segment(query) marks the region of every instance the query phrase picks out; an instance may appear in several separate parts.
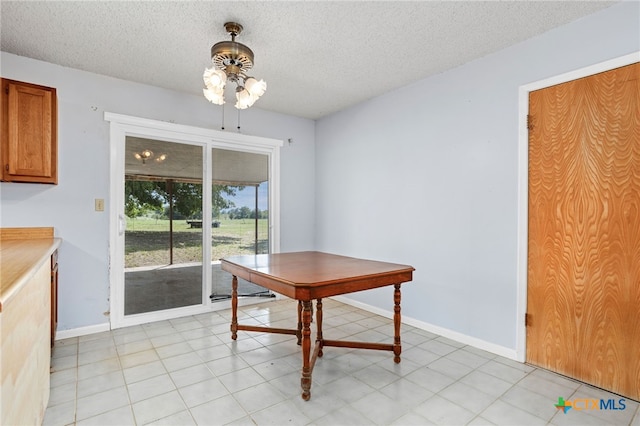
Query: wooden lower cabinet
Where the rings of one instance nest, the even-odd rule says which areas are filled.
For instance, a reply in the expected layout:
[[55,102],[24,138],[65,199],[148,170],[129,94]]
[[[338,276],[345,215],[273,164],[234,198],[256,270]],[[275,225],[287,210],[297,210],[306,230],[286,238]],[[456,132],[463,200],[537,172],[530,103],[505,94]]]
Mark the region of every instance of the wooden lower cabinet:
[[51,353],[50,340],[51,266],[50,261],[46,261],[12,298],[9,302],[3,305],[0,315],[0,344],[1,406],[0,425],[41,425],[49,398],[50,376],[50,357]]
[[57,252],[62,240],[54,237],[53,227],[34,228],[0,228],[0,332],[0,425],[42,425],[50,394],[50,359],[57,315]]

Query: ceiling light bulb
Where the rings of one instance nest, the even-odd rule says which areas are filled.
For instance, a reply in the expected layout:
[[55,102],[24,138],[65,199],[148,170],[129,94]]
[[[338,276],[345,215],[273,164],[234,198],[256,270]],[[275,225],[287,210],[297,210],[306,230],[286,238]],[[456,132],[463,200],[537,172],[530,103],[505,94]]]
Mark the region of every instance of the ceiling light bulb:
[[243,88],[243,89],[237,91],[236,96],[237,102],[235,106],[238,109],[245,109],[253,105],[253,104],[257,98],[250,94],[247,90]]
[[252,77],[249,77],[245,83],[245,87],[247,91],[257,98],[261,97],[265,93],[267,86],[264,80],[259,81]]
[[223,89],[226,83],[227,77],[226,73],[224,71],[214,68],[208,68],[204,70],[203,78],[205,85],[209,88],[218,88]]
[[224,98],[224,93],[222,90],[218,90],[211,88],[205,88],[207,89],[203,89],[203,93],[207,100],[208,100],[213,103],[218,105],[222,105],[225,103]]
[[147,149],[148,150],[145,150],[141,153],[143,158],[149,158],[153,156],[153,152]]

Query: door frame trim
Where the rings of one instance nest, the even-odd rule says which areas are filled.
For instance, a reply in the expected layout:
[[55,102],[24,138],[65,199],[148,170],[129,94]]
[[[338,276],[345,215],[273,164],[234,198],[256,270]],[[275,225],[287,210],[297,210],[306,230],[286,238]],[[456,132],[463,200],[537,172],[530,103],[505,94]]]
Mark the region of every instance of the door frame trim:
[[[225,309],[230,308],[230,302],[206,303],[207,295],[203,293],[203,304],[140,314],[124,315],[124,278],[121,274],[124,270],[124,256],[119,254],[119,250],[124,250],[123,237],[119,235],[121,224],[120,215],[124,216],[124,202],[121,195],[124,182],[124,151],[126,135],[187,143],[202,146],[205,154],[213,147],[237,151],[258,153],[267,155],[269,159],[269,230],[270,252],[276,253],[280,251],[280,149],[285,142],[280,140],[178,124],[113,113],[104,112],[104,120],[110,123],[110,148],[109,237],[109,265],[110,305],[109,320],[111,329]],[[203,170],[208,176],[211,172],[208,157],[203,158]],[[210,215],[211,207],[204,205],[203,215]],[[240,305],[255,303],[255,301],[249,299],[241,301]],[[203,250],[205,258],[210,258],[210,250]]]
[[516,336],[516,356],[518,361],[526,362],[526,337],[525,314],[527,312],[528,244],[528,167],[529,161],[528,157],[529,141],[527,125],[527,116],[529,112],[529,93],[533,91],[596,74],[635,63],[640,61],[640,50],[633,53],[612,59],[555,76],[520,86],[519,90],[518,127],[519,131],[518,142],[518,191],[517,200],[518,204],[517,215],[517,283]]

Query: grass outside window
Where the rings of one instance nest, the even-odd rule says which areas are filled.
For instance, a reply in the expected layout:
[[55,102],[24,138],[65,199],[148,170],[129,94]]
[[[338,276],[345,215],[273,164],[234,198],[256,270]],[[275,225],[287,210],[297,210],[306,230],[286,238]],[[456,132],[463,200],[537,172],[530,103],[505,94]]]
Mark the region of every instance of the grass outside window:
[[[165,265],[169,263],[169,220],[141,217],[135,219],[127,218],[127,226],[125,234],[125,268],[144,266]],[[227,219],[215,219],[220,223],[219,227],[212,227],[212,261],[228,256],[242,254],[255,254],[255,219]],[[186,220],[173,220],[173,251],[174,263],[202,262],[202,228],[190,228]],[[268,253],[268,219],[258,219],[258,253]]]

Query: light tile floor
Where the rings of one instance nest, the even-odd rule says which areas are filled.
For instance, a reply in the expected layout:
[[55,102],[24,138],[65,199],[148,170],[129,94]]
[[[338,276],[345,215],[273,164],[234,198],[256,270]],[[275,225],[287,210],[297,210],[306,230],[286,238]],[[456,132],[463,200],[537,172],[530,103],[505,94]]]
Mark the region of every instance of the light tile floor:
[[[232,341],[229,334],[230,310],[216,312],[119,329],[108,332],[58,341],[52,356],[51,394],[43,425],[286,425],[546,425],[640,425],[640,411],[638,402],[626,399],[624,410],[570,410],[565,414],[554,406],[560,396],[569,401],[578,398],[613,399],[617,402],[620,397],[582,383],[456,342],[407,325],[402,325],[403,361],[395,365],[392,352],[329,347],[315,365],[310,402],[300,398],[301,349],[292,335],[240,332],[237,341]],[[392,342],[392,320],[328,299],[324,301],[324,334],[325,338]],[[239,308],[240,323],[292,328],[297,322],[295,301],[280,300]]]

